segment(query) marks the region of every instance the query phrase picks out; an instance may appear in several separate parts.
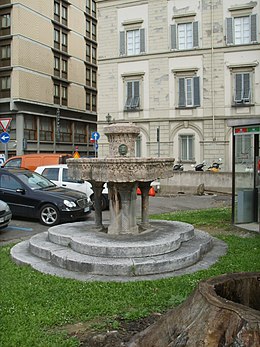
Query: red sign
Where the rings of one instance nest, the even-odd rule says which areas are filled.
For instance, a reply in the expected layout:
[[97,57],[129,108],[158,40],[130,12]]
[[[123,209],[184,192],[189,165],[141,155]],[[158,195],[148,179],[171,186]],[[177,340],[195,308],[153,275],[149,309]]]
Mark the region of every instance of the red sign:
[[5,133],[6,131],[9,126],[11,122],[12,118],[1,118],[0,121],[0,125],[2,128]]

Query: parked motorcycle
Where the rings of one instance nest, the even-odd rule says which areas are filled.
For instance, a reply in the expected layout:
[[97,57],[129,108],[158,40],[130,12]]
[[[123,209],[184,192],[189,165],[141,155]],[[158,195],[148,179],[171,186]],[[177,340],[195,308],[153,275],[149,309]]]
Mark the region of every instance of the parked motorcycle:
[[204,159],[203,162],[199,164],[195,165],[195,164],[190,165],[194,168],[195,171],[204,171],[204,167],[206,166],[206,163]]
[[183,164],[181,162],[177,162],[173,167],[173,171],[183,171],[184,169]]
[[220,165],[222,165],[222,159],[220,158],[219,157],[218,161],[214,161],[212,164],[207,170],[213,172],[219,172],[221,170]]

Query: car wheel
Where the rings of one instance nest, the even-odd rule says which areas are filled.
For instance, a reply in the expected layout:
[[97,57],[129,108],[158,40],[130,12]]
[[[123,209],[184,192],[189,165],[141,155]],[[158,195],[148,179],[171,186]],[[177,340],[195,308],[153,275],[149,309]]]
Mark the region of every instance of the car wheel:
[[58,209],[53,205],[49,204],[47,204],[43,206],[40,211],[40,221],[43,225],[52,226],[58,224],[60,217]]
[[[103,211],[109,208],[109,203],[108,198],[104,195],[102,193],[101,200],[101,207],[102,211]],[[90,197],[91,201],[93,205],[92,206],[93,209],[95,209],[94,196],[94,195],[93,193]]]

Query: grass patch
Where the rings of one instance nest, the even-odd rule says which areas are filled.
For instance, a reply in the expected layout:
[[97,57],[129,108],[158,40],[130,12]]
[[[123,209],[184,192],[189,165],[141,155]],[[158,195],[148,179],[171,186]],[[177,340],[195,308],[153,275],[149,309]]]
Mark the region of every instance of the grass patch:
[[[154,312],[162,312],[184,301],[200,280],[225,273],[248,271],[260,271],[260,236],[252,233],[246,237],[234,230],[231,235],[230,214],[229,208],[198,211],[178,212],[152,217],[158,219],[177,220],[192,223],[197,227],[218,230],[227,230],[227,234],[218,236],[228,244],[228,253],[209,269],[189,275],[154,281],[147,281],[131,283],[80,282],[72,280],[58,278],[40,273],[28,267],[19,267],[10,260],[10,246],[0,247],[0,274],[1,278],[0,287],[0,347],[33,347],[75,347],[80,345],[79,340],[72,334],[68,335],[64,327],[81,322],[101,328],[107,325],[117,328],[120,318],[132,320],[147,316]],[[215,229],[216,224],[220,229]]]

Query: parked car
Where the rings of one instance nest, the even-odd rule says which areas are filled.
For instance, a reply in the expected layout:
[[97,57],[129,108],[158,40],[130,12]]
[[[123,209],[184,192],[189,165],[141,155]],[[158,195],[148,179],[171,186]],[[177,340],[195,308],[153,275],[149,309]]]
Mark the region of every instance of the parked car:
[[8,204],[5,202],[1,200],[0,201],[0,228],[3,228],[7,226],[10,222],[12,217],[12,213]]
[[[65,187],[86,193],[91,200],[94,205],[94,195],[91,184],[87,181],[81,180],[76,180],[68,176],[68,166],[65,164],[61,164],[59,165],[54,165],[40,166],[35,169],[35,172],[39,173],[50,180],[58,186]],[[105,210],[109,208],[108,191],[107,185],[106,183],[102,193],[102,198],[101,202],[102,210]]]
[[12,212],[13,216],[17,216],[33,218],[37,218],[43,224],[49,226],[69,221],[74,221],[84,217],[90,213],[91,209],[91,203],[86,194],[75,191],[67,188],[59,187],[49,180],[35,172],[26,169],[16,168],[2,168],[0,171],[0,199],[7,202]]
[[31,170],[35,170],[37,166],[44,165],[62,164],[66,164],[66,160],[73,157],[72,156],[71,154],[59,153],[35,153],[33,154],[27,154],[18,156],[14,156],[8,159],[2,166],[8,168],[12,167],[25,168]]

